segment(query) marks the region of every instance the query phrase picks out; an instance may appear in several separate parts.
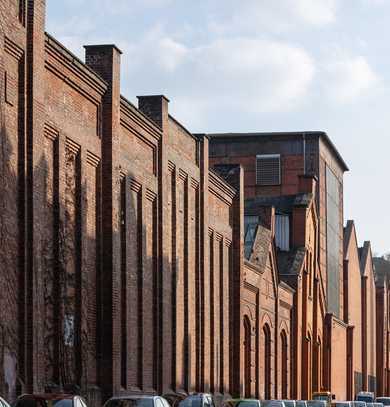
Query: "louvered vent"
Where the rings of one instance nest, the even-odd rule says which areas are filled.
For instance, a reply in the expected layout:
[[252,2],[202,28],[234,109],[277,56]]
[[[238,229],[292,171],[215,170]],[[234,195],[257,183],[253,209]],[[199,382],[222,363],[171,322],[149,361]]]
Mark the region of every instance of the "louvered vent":
[[266,186],[273,185],[280,185],[280,172],[280,155],[276,154],[270,155],[256,155],[256,184]]

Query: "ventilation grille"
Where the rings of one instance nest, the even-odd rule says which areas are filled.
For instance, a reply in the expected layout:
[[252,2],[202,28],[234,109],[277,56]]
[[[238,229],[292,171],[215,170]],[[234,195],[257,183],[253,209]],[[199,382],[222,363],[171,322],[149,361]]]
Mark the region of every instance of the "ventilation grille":
[[263,186],[276,185],[280,185],[281,172],[280,169],[280,155],[273,154],[271,155],[256,155],[256,183]]

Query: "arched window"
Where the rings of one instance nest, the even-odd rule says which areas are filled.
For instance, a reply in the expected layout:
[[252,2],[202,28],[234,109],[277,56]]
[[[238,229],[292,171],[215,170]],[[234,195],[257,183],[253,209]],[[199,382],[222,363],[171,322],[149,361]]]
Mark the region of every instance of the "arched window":
[[280,335],[281,351],[281,382],[282,398],[287,400],[288,396],[288,345],[286,332],[283,330]]
[[268,400],[271,399],[271,332],[269,327],[266,323],[263,328],[264,344],[264,399]]
[[251,396],[251,327],[249,318],[246,315],[244,318],[244,387],[245,397],[250,398]]

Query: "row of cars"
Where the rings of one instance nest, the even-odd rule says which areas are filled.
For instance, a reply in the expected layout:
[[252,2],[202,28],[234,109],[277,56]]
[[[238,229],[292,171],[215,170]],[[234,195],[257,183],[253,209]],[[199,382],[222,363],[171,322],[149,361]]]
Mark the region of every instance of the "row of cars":
[[[232,399],[223,401],[222,407],[383,407],[390,406],[390,397],[379,397],[375,399],[373,393],[361,392],[357,396],[355,401],[333,401],[330,393],[318,393],[313,400],[269,400],[247,399]],[[161,396],[142,394],[125,395],[109,399],[104,405],[104,407],[215,407],[214,397],[210,394],[204,393],[196,393],[188,395],[183,393],[173,393]],[[86,401],[80,396],[68,393],[46,393],[42,394],[26,394],[19,397],[13,407],[87,407]],[[8,403],[0,397],[0,407],[11,407]]]

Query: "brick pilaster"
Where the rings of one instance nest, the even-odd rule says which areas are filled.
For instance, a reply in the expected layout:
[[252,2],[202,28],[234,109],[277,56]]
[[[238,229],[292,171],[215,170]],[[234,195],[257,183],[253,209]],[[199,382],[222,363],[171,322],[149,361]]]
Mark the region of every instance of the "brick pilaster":
[[101,321],[99,321],[100,352],[98,366],[99,376],[104,400],[120,390],[121,366],[121,350],[120,329],[121,325],[120,304],[120,231],[120,169],[119,165],[120,159],[119,147],[120,127],[120,59],[121,51],[114,45],[90,45],[85,47],[86,53],[86,64],[104,79],[108,83],[108,88],[103,100],[101,116],[102,120],[102,194],[104,198],[102,202],[102,260],[101,299]]
[[25,314],[24,372],[26,391],[43,391],[43,369],[42,362],[44,321],[42,321],[43,309],[43,275],[42,254],[43,250],[41,238],[42,234],[41,215],[44,206],[45,168],[43,145],[43,134],[45,111],[45,89],[43,85],[45,72],[45,53],[44,47],[45,35],[44,31],[45,21],[45,0],[27,0],[26,27],[27,42],[26,53],[26,107],[27,117],[26,124],[27,169],[26,190],[26,217],[27,221],[25,277],[24,281],[26,289],[25,296]]
[[158,144],[158,215],[159,219],[158,226],[158,267],[157,290],[158,294],[157,303],[157,314],[155,331],[157,334],[156,343],[157,363],[156,380],[157,388],[160,393],[166,393],[173,390],[171,375],[173,363],[171,325],[172,327],[172,268],[168,260],[170,256],[170,245],[164,244],[163,239],[164,230],[168,230],[170,226],[168,221],[170,209],[168,205],[168,186],[166,180],[169,179],[169,168],[166,149],[168,143],[169,131],[169,125],[168,108],[169,100],[163,95],[149,95],[147,96],[138,96],[138,104],[139,110],[158,126],[162,130],[161,137]]

